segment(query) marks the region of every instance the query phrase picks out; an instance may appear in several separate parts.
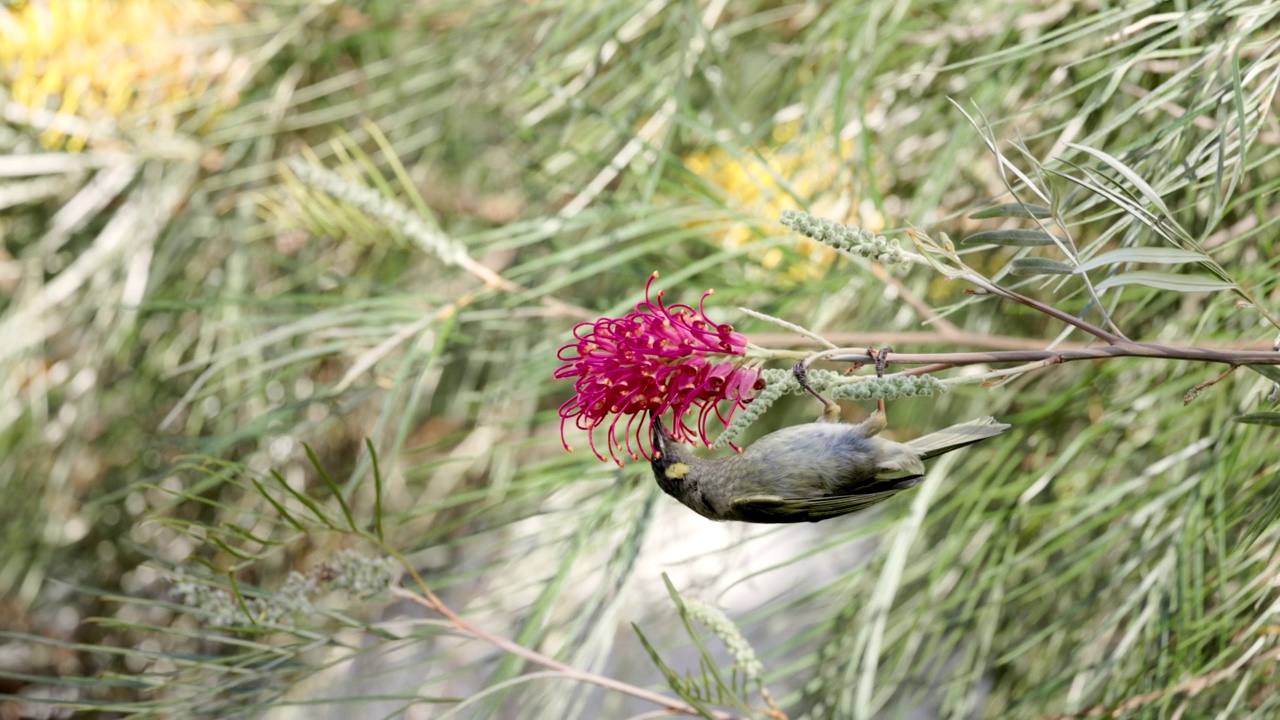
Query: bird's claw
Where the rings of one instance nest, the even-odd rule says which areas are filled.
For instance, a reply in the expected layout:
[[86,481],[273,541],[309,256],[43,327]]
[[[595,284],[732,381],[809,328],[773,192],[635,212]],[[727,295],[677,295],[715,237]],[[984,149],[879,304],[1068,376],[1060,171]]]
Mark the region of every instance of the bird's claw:
[[874,363],[877,377],[882,377],[884,376],[888,355],[893,352],[893,348],[888,346],[877,349],[870,347],[867,350],[868,357],[871,357]]
[[812,388],[808,381],[808,367],[803,361],[794,365],[792,371],[799,386],[823,403],[823,415],[819,418],[818,422],[835,422],[838,418],[840,410],[839,405],[825,397]]
[[[872,359],[875,365],[876,377],[881,379],[884,375],[888,355],[893,351],[893,347],[885,346],[878,350],[872,347],[867,348],[867,353]],[[877,403],[878,413],[883,416],[885,415],[885,399],[879,398]]]

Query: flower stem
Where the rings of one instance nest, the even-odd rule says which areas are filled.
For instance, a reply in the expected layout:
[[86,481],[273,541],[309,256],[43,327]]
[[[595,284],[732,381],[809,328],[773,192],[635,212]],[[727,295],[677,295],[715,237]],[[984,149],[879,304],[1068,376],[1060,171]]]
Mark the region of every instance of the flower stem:
[[[1110,345],[1085,348],[1031,351],[1026,350],[937,353],[910,353],[894,352],[888,359],[889,364],[929,366],[918,370],[936,371],[954,367],[979,364],[1015,363],[1034,363],[1052,359],[1056,362],[1069,362],[1083,360],[1102,360],[1120,357],[1140,357],[1175,360],[1223,363],[1230,365],[1280,365],[1280,353],[1268,350],[1234,350],[1166,345],[1144,342],[1118,341]],[[862,348],[844,348],[837,351],[827,351],[820,353],[825,359],[835,362],[869,363],[874,361]],[[923,374],[919,372],[910,372],[906,374]]]
[[[612,678],[576,668],[505,638],[488,632],[461,617],[424,586],[419,593],[402,587],[392,588],[393,594],[429,609],[441,615],[460,632],[471,636],[528,661],[556,671],[569,678],[628,695],[664,707],[666,712],[694,716],[701,714],[696,709],[676,699]],[[735,720],[736,716],[716,711],[713,715],[719,720]]]

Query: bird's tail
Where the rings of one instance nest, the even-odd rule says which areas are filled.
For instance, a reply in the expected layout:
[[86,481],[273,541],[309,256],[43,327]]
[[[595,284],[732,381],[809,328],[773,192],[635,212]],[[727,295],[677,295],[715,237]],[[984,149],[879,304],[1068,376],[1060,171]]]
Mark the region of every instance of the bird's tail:
[[1010,425],[997,422],[993,417],[987,416],[949,427],[912,440],[904,444],[920,453],[920,460],[926,460],[945,453],[1000,434],[1009,429]]

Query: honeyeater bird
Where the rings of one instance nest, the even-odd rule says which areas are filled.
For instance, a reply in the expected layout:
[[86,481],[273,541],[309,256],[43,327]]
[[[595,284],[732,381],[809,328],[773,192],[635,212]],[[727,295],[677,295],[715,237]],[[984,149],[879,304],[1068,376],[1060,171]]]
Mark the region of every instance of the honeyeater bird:
[[650,464],[661,489],[707,519],[762,523],[815,522],[861,510],[922,482],[926,460],[1002,433],[1011,427],[990,417],[979,418],[902,443],[876,437],[887,423],[882,409],[858,424],[839,422],[837,404],[824,399],[826,410],[819,421],[780,429],[757,440],[739,454],[716,459],[699,459],[670,435],[656,415],[651,417],[654,456]]

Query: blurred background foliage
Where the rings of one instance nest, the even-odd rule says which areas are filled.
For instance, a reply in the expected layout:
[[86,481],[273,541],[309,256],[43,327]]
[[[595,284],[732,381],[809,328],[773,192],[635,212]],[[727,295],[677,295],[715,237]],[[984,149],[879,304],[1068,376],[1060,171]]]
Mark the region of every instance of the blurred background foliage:
[[[1270,384],[1242,370],[1183,407],[1182,395],[1221,370],[1195,364],[1130,360],[1061,366],[1002,385],[892,404],[892,431],[903,438],[984,413],[1016,425],[1010,434],[940,462],[923,488],[863,515],[794,529],[709,525],[660,494],[643,462],[618,468],[561,447],[556,409],[572,389],[550,378],[574,323],[631,309],[654,269],[674,302],[716,289],[709,312],[763,344],[807,346],[735,311],[741,305],[803,324],[842,344],[893,344],[901,350],[1045,347],[1063,328],[1020,308],[975,301],[924,268],[890,272],[789,235],[776,220],[789,207],[884,232],[911,226],[958,237],[1000,225],[966,217],[982,203],[1010,198],[986,136],[1049,194],[1081,249],[1162,245],[1161,237],[1120,209],[1044,171],[1127,181],[1070,142],[1119,157],[1163,197],[1169,216],[1275,314],[1277,299],[1279,4],[1268,2],[587,2],[31,0],[0,5],[0,713],[162,716],[495,717],[628,717],[654,708],[559,677],[516,680],[530,668],[404,604],[325,597],[299,616],[220,630],[172,588],[267,600],[289,595],[289,571],[311,572],[343,553],[382,554],[369,535],[343,531],[342,506],[366,529],[379,517],[384,536],[449,604],[491,630],[575,666],[649,687],[664,683],[628,623],[635,622],[672,668],[698,672],[660,573],[682,593],[721,605],[756,649],[781,709],[821,717],[1275,717],[1280,465],[1274,428],[1234,424],[1231,417],[1264,407]],[[1130,338],[1191,345],[1268,347],[1275,331],[1228,293],[1188,294],[1129,286],[1102,298]],[[1022,289],[1077,314],[1092,312],[1078,286],[1034,283]],[[796,398],[771,410],[754,433],[815,416],[816,403]],[[1017,253],[1006,248],[969,257],[993,275]]]

